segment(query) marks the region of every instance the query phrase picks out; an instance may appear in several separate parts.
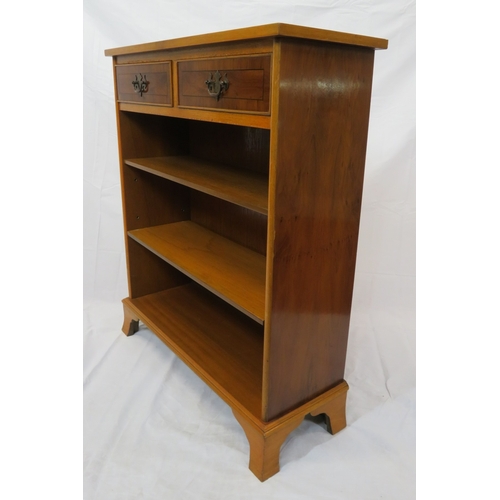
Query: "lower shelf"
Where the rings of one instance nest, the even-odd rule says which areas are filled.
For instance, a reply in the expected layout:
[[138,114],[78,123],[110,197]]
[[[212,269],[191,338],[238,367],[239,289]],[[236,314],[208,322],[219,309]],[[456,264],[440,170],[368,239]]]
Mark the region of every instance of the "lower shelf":
[[124,299],[124,305],[137,315],[153,332],[224,400],[232,407],[240,407],[260,419],[262,410],[263,334],[263,327],[213,295],[194,282],[179,287],[133,299]]

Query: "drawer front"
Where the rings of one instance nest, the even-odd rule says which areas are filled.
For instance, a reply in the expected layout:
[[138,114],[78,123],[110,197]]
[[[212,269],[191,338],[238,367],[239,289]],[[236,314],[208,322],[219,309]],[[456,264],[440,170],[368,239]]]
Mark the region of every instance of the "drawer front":
[[156,64],[144,64],[120,65],[116,67],[118,98],[119,101],[125,101],[172,106],[171,77],[171,62],[164,62]]
[[265,114],[269,114],[270,77],[271,55],[253,56],[183,61],[178,63],[179,99],[179,107],[187,107],[230,110]]

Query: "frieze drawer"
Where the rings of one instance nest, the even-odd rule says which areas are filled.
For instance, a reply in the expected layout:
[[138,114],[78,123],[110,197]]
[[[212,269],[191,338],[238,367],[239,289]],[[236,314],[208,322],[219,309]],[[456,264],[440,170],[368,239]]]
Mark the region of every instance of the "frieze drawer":
[[133,64],[119,65],[116,67],[118,100],[122,102],[131,102],[172,106],[171,73],[171,62],[163,62],[152,64]]
[[265,114],[269,114],[270,77],[271,55],[266,55],[182,61],[178,63],[179,99],[179,107],[187,107],[230,110]]

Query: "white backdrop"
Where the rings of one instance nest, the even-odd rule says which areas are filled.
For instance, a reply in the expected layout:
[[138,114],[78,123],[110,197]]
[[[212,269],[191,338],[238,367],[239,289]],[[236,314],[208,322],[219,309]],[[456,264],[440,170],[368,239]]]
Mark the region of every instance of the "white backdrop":
[[[317,0],[297,2],[290,0],[241,0],[228,2],[140,0],[84,0],[84,439],[84,499],[89,500],[177,498],[188,499],[296,499],[319,498],[354,499],[414,499],[415,477],[415,1],[398,0]],[[144,328],[128,340],[121,332],[121,299],[127,295],[111,59],[103,56],[108,48],[269,23],[281,22],[361,34],[389,39],[389,50],[376,52],[364,191],[351,324],[345,377],[350,386],[347,415],[348,427],[334,438],[309,419],[287,439],[281,454],[281,473],[262,484],[247,470],[248,443],[228,407]]]

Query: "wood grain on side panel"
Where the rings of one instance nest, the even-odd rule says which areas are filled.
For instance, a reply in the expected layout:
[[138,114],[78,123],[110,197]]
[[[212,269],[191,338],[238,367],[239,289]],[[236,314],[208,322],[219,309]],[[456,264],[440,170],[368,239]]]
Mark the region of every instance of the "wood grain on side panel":
[[374,51],[368,48],[285,39],[281,43],[278,135],[275,155],[271,167],[275,185],[274,206],[270,206],[270,213],[274,214],[274,231],[272,280],[273,284],[265,356],[267,363],[267,405],[264,409],[264,420],[270,420],[301,404],[342,381],[344,372],[356,255],[364,170]]

